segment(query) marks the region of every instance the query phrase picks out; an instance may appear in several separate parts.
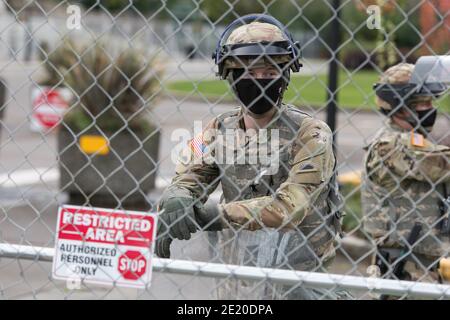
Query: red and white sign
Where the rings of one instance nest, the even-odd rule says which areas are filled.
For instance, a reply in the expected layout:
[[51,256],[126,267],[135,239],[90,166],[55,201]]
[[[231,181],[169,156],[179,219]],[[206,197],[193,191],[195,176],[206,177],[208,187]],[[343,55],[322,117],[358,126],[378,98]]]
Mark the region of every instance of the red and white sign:
[[88,207],[68,206],[59,207],[55,256],[53,263],[53,278],[61,280],[78,280],[88,283],[103,284],[139,288],[143,288],[150,285],[152,266],[151,261],[153,250],[153,243],[156,236],[157,215],[151,213],[131,211],[123,211]]
[[31,92],[32,108],[32,113],[30,125],[32,131],[44,132],[58,125],[62,119],[65,112],[68,108],[72,95],[71,91],[66,88],[57,88],[47,87],[34,87]]

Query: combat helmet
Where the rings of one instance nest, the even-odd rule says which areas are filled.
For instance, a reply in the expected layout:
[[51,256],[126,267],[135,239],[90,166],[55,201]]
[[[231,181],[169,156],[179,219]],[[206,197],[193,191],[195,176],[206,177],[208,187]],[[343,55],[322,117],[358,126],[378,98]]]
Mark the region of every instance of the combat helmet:
[[226,79],[229,71],[234,68],[242,68],[244,65],[249,66],[257,60],[261,62],[265,61],[272,64],[276,64],[287,63],[289,68],[294,72],[298,72],[302,65],[299,61],[301,54],[301,50],[299,42],[295,42],[291,34],[287,31],[285,26],[276,19],[270,16],[261,14],[250,14],[237,19],[226,27],[217,44],[213,57],[218,68],[218,74],[222,79]]
[[443,94],[448,88],[450,80],[450,56],[424,56],[418,59],[416,65],[405,63],[398,64],[390,68],[383,73],[378,83],[373,86],[376,94],[376,102],[381,111],[387,115],[391,115],[403,108],[408,108],[412,100],[422,97],[436,98]]
[[[394,91],[401,86],[407,85],[409,82],[414,69],[414,65],[407,63],[401,63],[387,69],[381,76],[378,83],[374,87],[376,91],[376,103],[380,110],[386,114],[387,114],[400,104],[400,101],[397,101]],[[384,91],[380,90],[382,85],[385,85]],[[386,86],[391,84],[391,87]],[[390,91],[393,94],[389,94]]]
[[[282,81],[280,98],[282,98],[282,94],[286,89],[290,79],[290,72],[298,72],[302,65],[299,61],[301,54],[301,50],[299,42],[294,41],[292,35],[288,32],[283,24],[271,16],[260,14],[250,14],[237,19],[225,28],[217,44],[215,52],[213,54],[213,58],[218,68],[218,76],[222,79],[227,79],[230,83],[235,93],[239,96],[241,96],[236,88],[236,81],[245,69],[264,67],[271,66],[276,66],[281,72]],[[265,86],[265,83],[261,83],[265,89],[270,87],[270,85]]]

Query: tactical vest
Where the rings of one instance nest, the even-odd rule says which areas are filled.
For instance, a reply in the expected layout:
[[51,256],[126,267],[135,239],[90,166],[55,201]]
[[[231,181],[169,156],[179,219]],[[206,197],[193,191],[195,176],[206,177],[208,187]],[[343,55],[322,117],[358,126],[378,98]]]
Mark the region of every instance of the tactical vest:
[[[302,124],[303,119],[310,116],[291,106],[283,105],[280,110],[276,120],[268,129],[279,129],[279,167],[277,172],[273,174],[261,175],[265,167],[259,163],[255,164],[218,164],[223,194],[222,198],[226,203],[234,201],[244,200],[266,196],[273,196],[282,183],[287,180],[295,156],[293,146]],[[317,256],[322,257],[331,246],[336,234],[334,231],[340,232],[340,212],[338,208],[342,208],[342,201],[339,195],[335,177],[334,175],[328,186],[321,193],[314,204],[312,204],[304,219],[298,227],[302,234],[308,238],[309,256],[312,248]],[[223,114],[218,117],[219,132],[225,135],[227,129],[239,129],[240,113],[238,109]],[[246,157],[256,151],[247,146],[244,151]]]
[[[367,168],[365,168],[361,193],[362,207],[364,215],[364,229],[376,239],[383,239],[382,247],[391,248],[404,248],[409,234],[417,221],[423,226],[417,243],[413,248],[413,252],[429,257],[437,257],[448,254],[450,247],[448,236],[441,234],[439,221],[442,217],[441,205],[444,198],[444,184],[433,184],[412,179],[397,178],[399,182],[394,191],[389,191],[373,182],[367,175]],[[375,143],[371,143],[368,148],[365,163],[367,163],[367,158],[372,152]],[[445,187],[450,191],[450,183]]]

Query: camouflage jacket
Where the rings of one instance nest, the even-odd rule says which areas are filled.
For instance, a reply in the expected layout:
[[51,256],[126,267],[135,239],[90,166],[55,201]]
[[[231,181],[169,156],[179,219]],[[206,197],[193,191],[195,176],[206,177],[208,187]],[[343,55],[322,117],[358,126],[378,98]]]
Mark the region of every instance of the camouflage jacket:
[[[338,190],[334,177],[335,158],[332,147],[332,133],[326,124],[299,111],[294,107],[283,104],[274,116],[266,131],[269,152],[269,161],[258,161],[250,164],[245,161],[239,161],[239,157],[232,162],[217,161],[218,153],[227,153],[228,144],[219,143],[229,133],[239,132],[241,136],[238,140],[235,154],[241,154],[246,160],[262,152],[257,147],[264,138],[255,143],[248,136],[250,130],[235,130],[244,128],[241,107],[218,116],[210,122],[204,132],[201,140],[206,146],[202,161],[198,161],[199,154],[191,144],[180,158],[176,168],[176,175],[168,189],[171,193],[200,199],[204,202],[209,194],[221,183],[223,192],[221,208],[228,222],[249,230],[256,230],[266,227],[290,230],[294,229],[299,230],[308,237],[316,255],[322,256],[333,251],[334,229],[329,223],[335,223],[333,209],[338,205],[336,199]],[[276,132],[278,136],[279,151],[272,149],[274,141],[272,132]],[[277,153],[278,159],[272,158]],[[278,166],[273,164],[278,161]]]
[[418,240],[413,248],[414,252],[425,255],[435,257],[448,253],[449,247],[448,236],[441,235],[439,226],[443,216],[441,205],[444,198],[444,188],[450,191],[450,147],[434,144],[428,139],[419,135],[420,141],[412,140],[412,133],[402,129],[389,122],[386,127],[380,130],[367,148],[367,153],[365,158],[362,191],[362,204],[364,215],[364,228],[376,241],[379,246],[397,248],[404,247],[408,236],[415,222],[421,223],[422,229]]

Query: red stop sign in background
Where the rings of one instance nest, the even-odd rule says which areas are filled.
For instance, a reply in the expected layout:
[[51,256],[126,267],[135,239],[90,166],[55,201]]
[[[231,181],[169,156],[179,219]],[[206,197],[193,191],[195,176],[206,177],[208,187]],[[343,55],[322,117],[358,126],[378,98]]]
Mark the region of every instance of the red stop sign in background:
[[128,251],[119,257],[118,264],[118,271],[122,274],[123,278],[130,280],[136,280],[140,278],[145,272],[147,268],[147,261],[145,257],[138,251]]
[[49,129],[54,127],[58,124],[62,117],[64,112],[68,109],[68,103],[63,96],[63,92],[59,89],[48,88],[44,87],[45,88],[39,89],[39,92],[35,93],[36,96],[33,100],[33,115],[38,121],[40,126],[44,129]]

